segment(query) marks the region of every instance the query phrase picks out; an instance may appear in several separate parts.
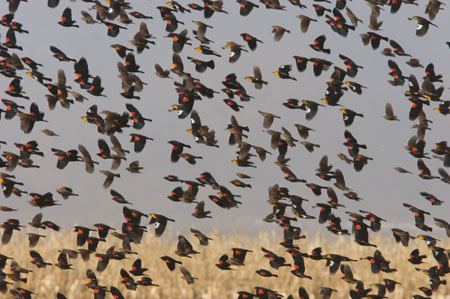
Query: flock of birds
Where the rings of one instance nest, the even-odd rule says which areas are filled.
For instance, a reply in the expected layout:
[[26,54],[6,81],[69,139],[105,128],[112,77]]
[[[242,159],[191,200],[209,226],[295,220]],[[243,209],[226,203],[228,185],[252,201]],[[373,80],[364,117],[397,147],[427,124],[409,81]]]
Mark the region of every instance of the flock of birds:
[[[252,130],[237,114],[230,116],[228,140],[218,140],[213,125],[202,123],[198,107],[206,97],[212,101],[225,96],[223,103],[235,112],[245,109],[247,103],[256,101],[248,89],[263,91],[276,82],[297,81],[296,72],[305,72],[309,64],[316,78],[333,68],[320,102],[290,98],[283,102],[284,109],[304,111],[306,123],[314,119],[321,110],[338,108],[346,128],[342,135],[342,144],[349,152],[336,155],[363,176],[366,165],[377,162],[363,154],[370,149],[351,133],[353,123],[364,115],[344,106],[342,100],[352,93],[363,95],[368,87],[353,81],[364,68],[363,61],[353,61],[350,54],[339,54],[339,62],[325,59],[334,49],[326,48],[327,35],[353,36],[365,25],[371,30],[360,35],[363,45],[376,50],[384,46],[380,53],[388,58],[387,68],[392,86],[405,90],[405,96],[410,103],[409,118],[417,132],[407,143],[406,150],[417,161],[418,175],[422,180],[441,180],[443,187],[450,182],[446,168],[450,167],[450,148],[444,140],[435,141],[432,158],[426,150],[425,137],[433,121],[428,118],[430,113],[450,114],[450,101],[443,100],[443,76],[435,72],[435,66],[432,62],[424,66],[396,41],[385,35],[382,18],[384,14],[395,14],[404,7],[417,6],[416,11],[422,15],[408,18],[416,23],[415,35],[422,37],[438,29],[434,21],[445,7],[439,0],[365,0],[371,11],[370,20],[361,20],[345,0],[338,0],[290,1],[267,0],[255,1],[240,0],[227,2],[204,0],[198,3],[168,1],[165,5],[154,7],[148,2],[148,11],[134,11],[133,3],[120,0],[83,0],[85,9],[75,12],[68,6],[61,15],[58,30],[87,30],[88,26],[105,26],[108,37],[118,40],[124,30],[137,32],[129,42],[121,41],[108,45],[118,54],[117,71],[123,92],[119,95],[127,100],[125,111],[111,111],[92,103],[81,119],[92,127],[92,134],[98,141],[98,154],[81,143],[64,149],[51,146],[51,151],[45,153],[39,149],[42,140],[27,140],[26,135],[14,137],[21,140],[1,140],[1,145],[12,149],[2,151],[0,180],[4,198],[30,196],[30,205],[41,209],[62,204],[49,192],[41,194],[28,189],[14,173],[17,167],[32,169],[41,167],[33,161],[52,154],[57,168],[61,171],[74,162],[83,162],[88,174],[99,172],[105,176],[103,188],[109,189],[112,200],[123,205],[124,221],[119,229],[97,222],[93,227],[75,226],[77,249],[62,249],[53,265],[63,270],[74,270],[69,261],[79,255],[87,262],[92,255],[98,258],[96,270],[87,270],[87,287],[92,290],[94,298],[105,298],[109,292],[115,299],[125,297],[117,287],[102,285],[96,278],[96,272],[105,271],[110,262],[134,256],[133,246],[139,246],[148,226],[140,220],[150,218],[149,224],[155,227],[155,237],[161,237],[167,226],[176,221],[167,215],[148,213],[127,207],[132,203],[112,187],[122,174],[118,170],[133,153],[122,147],[124,133],[128,132],[134,154],[142,154],[147,144],[161,142],[140,132],[151,121],[145,109],[138,109],[139,94],[150,85],[148,70],[139,66],[140,56],[149,51],[161,40],[150,33],[146,22],[161,20],[170,39],[172,67],[167,69],[159,64],[154,65],[156,80],[173,80],[176,93],[167,92],[167,97],[176,99],[169,109],[170,117],[190,122],[188,132],[194,137],[191,144],[177,140],[165,140],[172,148],[169,160],[174,163],[195,165],[203,157],[195,153],[194,143],[216,153],[211,165],[223,163],[222,167],[257,168],[271,154],[288,184],[300,185],[318,198],[325,192],[328,200],[314,204],[320,211],[318,215],[311,215],[302,205],[307,199],[279,183],[269,186],[268,197],[272,212],[262,220],[277,226],[282,235],[280,244],[292,257],[292,263],[288,263],[277,246],[277,253],[265,248],[258,253],[254,249],[232,248],[232,257],[225,253],[219,257],[216,266],[223,271],[244,266],[246,254],[264,254],[273,270],[292,266],[290,273],[302,279],[313,279],[305,268],[304,259],[325,260],[330,274],[341,271],[343,281],[353,286],[347,294],[352,298],[386,298],[400,282],[387,278],[374,289],[364,287],[364,282],[353,276],[351,264],[356,258],[330,253],[323,253],[319,246],[310,253],[302,252],[296,241],[304,238],[296,221],[319,221],[331,234],[352,236],[357,246],[375,247],[373,256],[357,258],[369,261],[372,273],[391,273],[397,271],[370,240],[368,231],[379,232],[385,219],[364,208],[345,212],[352,224],[351,230],[344,228],[336,211],[344,210],[336,189],[351,201],[363,200],[355,191],[347,187],[343,171],[330,165],[328,155],[322,156],[314,173],[323,183],[317,184],[296,176],[287,153],[300,144],[311,154],[321,146],[306,139],[317,131],[304,124],[295,123],[299,139],[284,126],[275,131],[272,125],[281,121],[282,116],[256,108],[271,148],[248,143]],[[93,102],[109,95],[102,84],[102,78],[89,65],[85,57],[73,58],[65,54],[64,50],[49,44],[53,63],[74,65],[74,73],[66,81],[66,72],[60,67],[55,81],[42,72],[43,65],[33,59],[33,50],[21,46],[21,40],[34,30],[16,20],[16,12],[27,9],[27,1],[7,0],[10,11],[1,17],[0,23],[6,32],[0,46],[0,69],[2,86],[8,83],[0,110],[3,126],[18,123],[24,134],[36,133],[36,127],[42,128],[42,133],[53,138],[58,138],[57,125],[45,119],[48,115],[88,101]],[[207,23],[219,15],[228,15],[230,10],[238,10],[241,17],[251,18],[254,11],[263,9],[303,13],[312,7],[315,15],[298,14],[301,34],[306,34],[317,23],[326,23],[330,31],[312,39],[309,46],[323,58],[293,56],[291,64],[282,65],[270,75],[262,72],[260,66],[254,66],[252,75],[243,77],[252,84],[246,88],[240,81],[240,74],[229,73],[213,88],[206,86],[203,73],[209,74],[216,68],[217,60],[227,60],[231,64],[239,64],[248,54],[266,46],[264,39],[242,31],[239,41],[227,41],[222,48],[214,33],[217,29]],[[427,298],[446,285],[445,275],[449,272],[449,250],[439,246],[438,239],[429,234],[434,228],[427,225],[424,217],[430,213],[408,203],[402,205],[414,214],[415,226],[424,232],[416,236],[398,228],[391,229],[395,240],[407,248],[410,239],[424,239],[429,249],[428,254],[435,263],[431,268],[415,268],[425,274],[421,293],[411,294],[412,298]],[[168,197],[172,202],[195,203],[192,216],[201,219],[211,217],[205,202],[197,196],[202,187],[217,191],[217,195],[208,195],[211,204],[226,210],[245,206],[229,185],[219,184],[210,171],[204,171],[197,177],[183,178],[170,174],[163,179],[180,185],[174,188]],[[21,266],[11,257],[0,254],[0,269],[5,269],[9,259],[9,273],[0,271],[0,292],[16,298],[34,298],[34,292],[25,288],[30,270]],[[38,212],[27,225],[42,233],[28,233],[31,263],[39,269],[51,266],[40,253],[32,249],[44,236],[41,230],[50,229],[60,231],[61,227]],[[169,255],[161,257],[171,271],[178,269],[188,284],[194,284],[196,279],[182,263],[182,258],[193,257],[199,253],[185,236],[179,234],[176,252],[180,260]],[[141,259],[137,257],[130,271],[121,268],[120,275],[126,289],[134,291],[142,286],[158,286],[145,272]],[[19,219],[8,218],[1,224],[3,246],[25,226]],[[239,291],[236,298],[283,298],[278,291],[256,286],[253,291]],[[21,86],[23,81],[35,79],[38,87],[47,90],[46,103],[36,99]],[[424,78],[404,74],[396,61],[396,57],[408,57],[406,64],[412,68],[424,69]],[[252,177],[242,170],[230,183],[237,188],[250,189]],[[294,30],[275,24],[272,32],[275,43],[290,38]],[[98,251],[97,246],[113,236],[122,242],[122,248],[111,247],[104,253]],[[417,266],[428,256],[413,248],[408,261]],[[231,162],[221,159],[220,150],[234,146],[237,155]],[[434,207],[447,204],[429,192],[421,192],[422,196]],[[63,186],[56,190],[64,200],[78,195],[71,187]],[[446,236],[450,238],[450,224],[444,219],[433,217],[436,227],[445,229]],[[324,286],[320,291],[322,298],[347,296]],[[211,239],[193,227],[190,232],[206,247]],[[439,176],[433,175],[426,159],[439,159],[443,165],[437,169]],[[385,121],[399,121],[390,103],[386,103]],[[136,159],[125,168],[130,173],[142,173],[143,167]],[[195,29],[189,32],[187,22],[178,21],[180,16],[192,16]],[[256,274],[265,277],[278,277],[272,270],[258,269]],[[112,160],[111,169],[96,171],[102,160]],[[187,46],[196,50],[199,58],[183,55]],[[195,73],[188,73],[183,64],[187,61],[193,62]],[[60,0],[48,0],[49,13],[59,5]],[[309,298],[308,290],[301,286],[298,291],[299,298]],[[17,210],[8,206],[0,206],[3,215]],[[412,172],[402,167],[394,167],[398,173],[407,174]],[[66,298],[64,294],[58,292],[57,299]],[[72,88],[67,81],[79,83]],[[43,112],[47,103],[49,112]]]

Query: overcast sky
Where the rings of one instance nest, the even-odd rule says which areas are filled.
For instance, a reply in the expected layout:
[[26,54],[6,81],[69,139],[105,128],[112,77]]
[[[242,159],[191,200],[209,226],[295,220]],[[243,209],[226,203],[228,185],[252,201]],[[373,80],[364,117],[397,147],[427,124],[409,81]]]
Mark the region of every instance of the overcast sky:
[[[21,2],[15,18],[30,34],[16,34],[18,44],[24,51],[10,50],[21,57],[27,56],[44,65],[38,69],[56,82],[57,69],[63,69],[71,88],[90,99],[82,103],[77,102],[67,110],[58,105],[50,112],[45,97],[47,90],[25,74],[26,70],[17,72],[23,79],[21,83],[30,100],[16,99],[2,93],[2,98],[14,100],[28,109],[30,102],[36,102],[49,123],[37,123],[29,135],[20,130],[19,118],[1,120],[0,138],[9,144],[0,146],[2,151],[18,152],[13,143],[36,140],[46,157],[31,156],[40,169],[16,168],[13,173],[26,191],[40,193],[52,192],[61,205],[44,209],[44,218],[68,227],[78,223],[89,226],[99,222],[118,225],[123,221],[122,206],[111,200],[110,189],[103,189],[104,176],[98,170],[109,170],[111,162],[97,157],[97,139],[104,138],[110,145],[109,136],[98,134],[95,127],[80,119],[91,105],[96,104],[99,108],[122,113],[127,102],[135,105],[144,116],[153,119],[139,133],[153,138],[139,155],[133,152],[129,134],[136,131],[129,128],[116,135],[130,153],[117,172],[122,176],[109,187],[119,192],[139,211],[160,213],[176,220],[171,229],[185,232],[190,227],[228,231],[234,229],[259,230],[274,227],[261,220],[273,209],[267,204],[268,187],[277,183],[290,189],[290,193],[310,199],[303,205],[310,215],[318,216],[319,210],[311,207],[327,200],[326,191],[318,198],[302,183],[288,183],[274,162],[278,153],[270,148],[270,136],[263,132],[261,110],[282,116],[274,121],[271,130],[287,128],[295,138],[300,139],[294,124],[299,123],[314,128],[307,140],[321,145],[311,154],[299,143],[288,150],[289,166],[298,177],[323,186],[331,186],[335,181],[325,182],[314,175],[322,155],[328,155],[330,163],[343,172],[348,186],[365,200],[358,202],[350,201],[335,187],[340,203],[346,206],[335,213],[343,218],[344,227],[349,228],[344,211],[368,210],[389,221],[388,227],[407,228],[416,233],[421,232],[413,226],[414,216],[401,204],[405,201],[448,221],[448,202],[449,186],[437,179],[426,181],[418,176],[417,161],[403,147],[415,132],[408,118],[410,103],[404,95],[408,85],[394,87],[388,84],[388,59],[379,52],[390,45],[383,41],[378,51],[362,44],[359,34],[368,32],[370,9],[363,1],[349,1],[348,6],[363,22],[345,38],[333,32],[323,17],[316,17],[311,1],[303,1],[309,8],[300,9],[285,1],[286,11],[266,10],[262,4],[246,17],[239,16],[239,3],[226,0],[223,8],[229,14],[217,13],[207,20],[201,12],[176,13],[177,20],[185,23],[177,31],[187,28],[193,46],[186,46],[181,54],[186,71],[209,87],[220,92],[225,75],[236,73],[238,80],[255,99],[241,104],[246,108],[236,113],[223,103],[224,93],[195,102],[194,108],[199,112],[202,123],[215,130],[220,149],[196,143],[186,129],[190,128],[189,118],[179,120],[175,112],[167,112],[171,105],[178,102],[172,79],[162,79],[154,75],[154,64],[158,63],[167,69],[172,65],[172,42],[156,7],[166,1],[132,1],[133,9],[154,18],[145,21],[157,44],[135,57],[145,74],[137,74],[147,84],[140,95],[141,101],[122,98],[117,62],[122,60],[110,46],[116,42],[131,48],[129,41],[138,30],[141,21],[130,16],[133,22],[115,38],[107,36],[107,28],[104,24],[87,25],[81,19],[81,10],[89,10],[91,4],[80,1],[63,3],[51,10],[41,1]],[[419,6],[403,5],[398,13],[392,14],[387,6],[378,18],[384,22],[379,33],[397,41],[405,50],[426,65],[433,61],[437,74],[442,74],[445,80],[449,75],[450,52],[447,45],[450,20],[447,9],[440,12],[434,21],[439,28],[432,27],[424,37],[415,36],[416,22],[407,19],[416,15],[428,18],[424,13],[426,1],[420,1]],[[344,54],[363,67],[355,78],[345,78],[366,86],[361,96],[347,91],[339,104],[363,114],[365,118],[357,118],[349,128],[345,127],[338,107],[321,107],[313,120],[307,121],[303,110],[289,110],[281,104],[288,98],[305,99],[320,102],[333,68],[315,78],[310,62],[303,73],[297,72],[293,55],[328,59],[341,68],[346,68],[338,54]],[[241,196],[242,205],[238,209],[224,210],[212,203],[207,196],[217,193],[208,186],[200,190],[197,199],[204,200],[213,218],[199,220],[191,216],[195,205],[171,202],[167,197],[172,189],[182,184],[164,181],[163,177],[169,174],[192,180],[205,171],[211,172],[217,181]],[[263,147],[272,152],[264,163],[253,157],[256,168],[241,168],[232,163],[237,147],[228,145],[228,133],[225,129],[233,114],[242,126],[250,126],[247,142]],[[49,50],[51,44],[75,59],[86,57],[91,74],[101,76],[105,97],[95,97],[80,89],[75,80],[73,62],[58,62]],[[359,173],[335,156],[340,152],[348,154],[343,142],[346,128],[368,148],[360,152],[374,159]],[[98,163],[94,174],[86,173],[82,162],[70,163],[63,171],[56,168],[57,157],[49,149],[76,149],[82,143]],[[434,103],[423,108],[432,123],[426,134],[426,152],[430,152],[436,142],[449,139],[449,118],[432,110],[438,105]],[[0,199],[1,205],[19,208],[18,212],[2,215],[1,219],[17,218],[26,224],[40,209],[28,205],[29,195]],[[222,58],[201,55],[194,48],[200,44],[191,33],[196,27],[192,20],[200,20],[214,27],[205,34],[212,41],[211,48],[221,54]],[[193,166],[183,160],[171,164],[169,140],[177,140],[191,145],[189,153],[204,157]],[[229,40],[239,43],[248,49],[234,65],[228,62],[228,50],[222,49]],[[259,90],[243,78],[252,75],[254,65],[261,67],[263,78],[270,83]],[[215,59],[215,69],[198,74],[187,56],[203,60]],[[252,189],[241,189],[229,184],[237,172],[243,172],[255,178],[245,182],[252,184]],[[415,74],[421,84],[424,70],[420,68],[414,69],[405,64],[409,57],[394,57],[405,75]],[[81,28],[64,28],[57,23],[66,7],[71,7],[73,18]],[[295,81],[278,79],[273,73],[282,64],[292,64]],[[316,52],[308,46],[320,34],[326,34],[325,48],[331,48],[331,55]],[[254,52],[250,51],[240,36],[245,31],[263,41]],[[305,34],[300,31],[299,13],[318,19]],[[400,122],[389,122],[382,118],[386,102],[391,102]],[[79,196],[65,201],[54,191],[61,186],[71,187]],[[418,194],[422,191],[428,192],[447,202],[440,206],[433,206]],[[280,25],[290,30],[278,43],[273,40],[272,25]],[[125,170],[129,162],[138,160],[144,169],[142,174],[132,174]],[[434,176],[443,163],[436,158],[425,161]],[[317,220],[300,220],[300,227],[317,227]],[[40,132],[45,128],[53,130],[62,137],[48,137]],[[1,90],[6,90],[11,79],[1,76],[0,81]],[[396,166],[404,167],[414,174],[399,174],[392,169]],[[5,41],[7,27],[0,27],[1,41]],[[0,11],[7,13],[7,3],[2,1]],[[448,87],[444,82],[445,89],[442,99],[447,99]],[[428,216],[425,223],[434,227],[432,218]],[[176,82],[182,81],[171,73]]]

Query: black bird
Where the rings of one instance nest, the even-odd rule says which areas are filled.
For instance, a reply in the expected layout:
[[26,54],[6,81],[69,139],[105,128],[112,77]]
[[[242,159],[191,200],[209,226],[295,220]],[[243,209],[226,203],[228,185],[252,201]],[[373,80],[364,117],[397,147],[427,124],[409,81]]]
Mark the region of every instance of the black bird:
[[63,12],[62,16],[61,17],[61,21],[57,22],[64,27],[78,27],[76,28],[80,27],[74,23],[76,22],[72,20],[72,12],[70,8],[68,6]]
[[170,141],[168,143],[172,145],[171,158],[171,162],[175,163],[179,160],[181,152],[182,154],[183,152],[185,147],[187,148],[191,148],[191,146],[175,140]]
[[151,218],[149,224],[151,224],[155,223],[155,233],[156,237],[160,237],[163,233],[164,232],[168,221],[170,221],[174,222],[176,221],[165,216],[158,214],[152,213],[150,214]]

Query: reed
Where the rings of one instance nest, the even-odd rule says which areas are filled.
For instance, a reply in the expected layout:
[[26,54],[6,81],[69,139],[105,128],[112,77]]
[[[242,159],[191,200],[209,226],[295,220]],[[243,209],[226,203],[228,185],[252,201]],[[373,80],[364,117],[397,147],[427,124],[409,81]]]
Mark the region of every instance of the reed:
[[[237,291],[254,292],[255,285],[275,290],[286,297],[290,294],[297,298],[298,288],[302,286],[309,292],[310,298],[319,298],[320,287],[330,287],[338,291],[331,298],[348,298],[348,292],[355,286],[342,281],[340,271],[331,276],[325,265],[325,260],[317,261],[305,258],[306,275],[312,276],[312,280],[298,278],[291,274],[292,267],[282,267],[278,270],[271,268],[260,247],[264,247],[286,258],[288,263],[292,263],[292,258],[280,244],[279,236],[274,232],[264,232],[253,235],[241,235],[236,233],[224,234],[213,232],[207,235],[213,239],[208,246],[200,246],[194,236],[185,234],[199,254],[189,258],[177,256],[174,252],[176,248],[176,234],[167,232],[159,239],[148,233],[138,245],[133,244],[133,249],[138,255],[129,254],[125,260],[112,260],[104,272],[96,272],[99,284],[107,287],[114,286],[120,289],[125,298],[184,298],[188,299],[237,298]],[[355,278],[364,281],[366,288],[372,287],[376,294],[376,287],[369,285],[383,282],[383,277],[401,282],[393,293],[386,293],[391,298],[412,298],[412,294],[421,294],[417,287],[425,286],[429,287],[428,278],[424,273],[415,270],[416,265],[411,264],[407,261],[410,251],[418,247],[420,252],[428,256],[419,268],[428,268],[437,263],[423,240],[411,240],[408,248],[395,243],[392,237],[379,234],[371,240],[391,263],[391,267],[398,270],[393,273],[372,274],[369,261],[360,259],[373,254],[374,248],[360,246],[353,242],[351,237],[318,234],[296,241],[302,252],[310,253],[313,248],[321,246],[324,254],[333,253],[347,256],[358,261],[349,263]],[[56,298],[57,292],[61,292],[68,298],[93,298],[93,292],[86,287],[86,269],[96,270],[97,259],[93,254],[87,263],[80,258],[68,260],[76,270],[62,270],[52,265],[42,270],[32,265],[25,233],[14,234],[10,243],[1,247],[0,253],[13,258],[23,267],[34,271],[24,276],[28,279],[27,283],[13,283],[9,288],[22,287],[35,293],[34,298]],[[55,233],[47,232],[47,237],[41,240],[34,249],[40,253],[46,262],[56,263],[58,251],[63,248],[76,249],[76,234],[69,231]],[[131,265],[138,257],[142,259],[143,266],[149,269],[147,273],[159,287],[153,286],[139,286],[136,291],[127,290],[121,282],[120,269],[131,270]],[[234,270],[221,270],[215,266],[220,256],[226,252],[230,257],[232,247],[241,247],[254,251],[246,255],[245,266],[233,266]],[[198,278],[193,285],[188,285],[182,278],[178,266],[172,273],[159,257],[168,255],[181,261],[194,277]],[[103,253],[111,246],[121,247],[120,240],[108,235],[107,242],[100,244],[96,252]],[[442,285],[432,298],[450,298],[450,288]],[[266,269],[279,276],[270,278],[260,277],[255,271],[261,268]],[[439,243],[441,247],[448,248],[448,239]],[[8,274],[10,260],[4,270]],[[106,298],[113,297],[107,293]]]

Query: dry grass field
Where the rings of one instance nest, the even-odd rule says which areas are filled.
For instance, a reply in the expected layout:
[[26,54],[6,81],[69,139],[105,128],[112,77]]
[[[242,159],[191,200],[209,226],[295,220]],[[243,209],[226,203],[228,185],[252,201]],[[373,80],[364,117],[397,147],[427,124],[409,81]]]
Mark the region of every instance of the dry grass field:
[[[149,269],[147,273],[159,287],[153,286],[138,286],[136,291],[127,290],[121,282],[120,268],[130,271],[136,255],[128,255],[126,260],[112,260],[104,272],[96,272],[99,284],[107,287],[116,286],[126,298],[184,298],[189,299],[238,298],[238,291],[255,292],[254,287],[259,286],[274,290],[286,297],[291,294],[298,299],[298,289],[301,285],[308,291],[310,298],[322,298],[319,294],[320,287],[330,287],[338,291],[331,298],[349,298],[349,290],[355,286],[342,281],[340,271],[331,276],[325,266],[325,260],[316,261],[306,258],[306,274],[312,276],[312,280],[299,278],[291,274],[292,267],[282,267],[278,270],[272,269],[260,248],[264,247],[286,258],[288,263],[292,263],[292,259],[286,249],[279,244],[279,236],[273,232],[254,235],[241,235],[235,232],[225,235],[218,233],[205,234],[213,239],[208,246],[201,246],[192,234],[185,236],[200,253],[192,258],[180,257],[174,253],[176,247],[175,234],[167,232],[159,240],[150,233],[144,236],[142,244],[132,246],[143,262],[143,266]],[[313,248],[321,246],[324,254],[333,253],[347,256],[358,261],[350,263],[355,278],[364,281],[366,289],[372,284],[383,282],[383,277],[401,282],[394,292],[385,294],[390,298],[412,298],[413,294],[422,294],[417,288],[423,286],[429,287],[428,278],[423,272],[416,271],[414,266],[407,261],[410,251],[415,248],[419,248],[420,252],[428,256],[419,268],[428,268],[436,263],[423,240],[411,240],[408,248],[395,243],[392,237],[379,235],[372,240],[397,272],[372,274],[369,261],[359,259],[373,254],[374,248],[360,246],[354,243],[351,236],[336,236],[328,234],[309,236],[296,242],[302,252],[310,253]],[[0,253],[13,258],[23,267],[34,271],[22,276],[28,279],[27,283],[13,283],[10,287],[20,287],[30,290],[36,294],[32,298],[55,298],[59,291],[68,298],[93,298],[93,292],[86,287],[86,269],[96,269],[97,258],[93,255],[87,263],[80,258],[68,260],[76,270],[62,270],[54,266],[39,269],[30,263],[28,243],[24,232],[14,235],[10,243],[1,247]],[[41,240],[34,249],[40,253],[46,262],[56,263],[59,248],[76,248],[76,233],[69,231],[56,233],[47,232],[47,237]],[[233,246],[253,250],[247,256],[244,267],[233,266],[236,270],[228,271],[218,269],[215,265],[222,254],[226,253],[231,256]],[[182,279],[178,266],[172,273],[159,257],[168,255],[182,262],[194,277],[198,278],[193,285],[189,285]],[[100,244],[96,252],[103,253],[112,245],[120,248],[120,241],[108,235],[107,242]],[[450,298],[450,288],[441,285],[438,291],[433,294],[432,298]],[[279,276],[266,278],[258,275],[254,271],[263,268]],[[440,247],[449,248],[448,239],[439,243]],[[10,263],[9,259],[4,271],[8,274]],[[105,298],[113,298],[108,292]],[[376,286],[373,291],[376,295]]]

